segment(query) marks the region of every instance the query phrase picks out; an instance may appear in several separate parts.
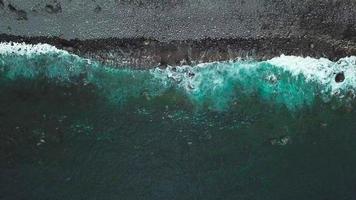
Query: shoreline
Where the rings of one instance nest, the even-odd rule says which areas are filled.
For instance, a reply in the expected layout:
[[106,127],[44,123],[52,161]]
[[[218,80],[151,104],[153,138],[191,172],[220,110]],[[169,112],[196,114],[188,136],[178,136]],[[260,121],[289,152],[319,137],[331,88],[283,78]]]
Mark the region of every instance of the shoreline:
[[192,65],[203,62],[207,62],[239,59],[267,60],[281,55],[308,56],[316,58],[324,57],[334,61],[344,57],[356,55],[356,44],[354,41],[342,40],[336,40],[328,38],[312,38],[308,37],[300,38],[251,38],[215,39],[189,40],[179,40],[167,42],[163,42],[152,39],[139,38],[125,39],[115,38],[82,40],[76,39],[69,40],[57,37],[29,37],[0,34],[0,42],[14,42],[32,44],[46,43],[88,59],[92,59],[110,65],[118,67],[144,68],[163,67],[170,65],[174,66],[187,64]]
[[77,55],[119,67],[146,68],[171,65],[194,64],[201,62],[241,59],[248,59],[265,60],[282,55],[308,56],[317,58],[324,57],[334,61],[347,56],[356,55],[356,2],[343,0],[322,1],[298,0],[281,1],[277,0],[206,0],[202,1],[192,0],[171,0],[167,1],[151,0],[103,0],[87,1],[83,0],[71,1],[45,0],[40,2],[35,0],[19,1],[8,0],[4,1],[0,0],[0,42],[25,42],[29,44],[46,43],[68,51]]

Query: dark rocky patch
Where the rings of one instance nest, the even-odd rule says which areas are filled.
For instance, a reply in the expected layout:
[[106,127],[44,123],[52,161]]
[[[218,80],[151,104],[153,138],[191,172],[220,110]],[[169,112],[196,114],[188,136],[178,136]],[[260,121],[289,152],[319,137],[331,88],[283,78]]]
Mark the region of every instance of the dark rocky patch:
[[[356,2],[349,0],[332,0],[328,1],[318,0],[261,0],[257,1],[235,0],[206,0],[202,1],[184,0],[118,0],[114,1],[98,0],[92,0],[85,4],[85,0],[77,1],[83,3],[72,3],[68,0],[44,0],[39,2],[35,0],[26,0],[32,3],[21,4],[21,9],[29,11],[35,8],[38,13],[34,13],[42,23],[33,28],[24,23],[17,23],[11,16],[0,19],[0,23],[14,23],[13,29],[18,31],[11,33],[17,35],[40,36],[54,36],[58,35],[57,29],[50,29],[49,26],[56,26],[62,30],[63,38],[70,39],[78,38],[82,40],[89,39],[112,38],[151,38],[162,42],[194,40],[203,40],[209,38],[226,40],[230,38],[235,39],[242,38],[246,39],[275,38],[318,38],[330,44],[329,40],[349,40],[356,42],[355,34],[356,26]],[[101,9],[107,13],[111,13],[115,16],[108,19],[90,16],[87,11],[90,10],[92,14]],[[65,23],[60,17],[51,16],[47,14],[59,12],[65,8],[69,10],[60,16],[71,20]],[[79,18],[75,17],[79,15],[89,15]],[[5,29],[0,32],[10,34]],[[5,2],[6,7],[9,1]]]
[[342,35],[343,39],[348,40],[356,40],[356,28],[350,25],[349,24],[343,32]]
[[17,10],[12,4],[8,4],[8,9],[12,12],[17,12]]
[[17,19],[20,20],[28,20],[27,14],[28,13],[23,10],[18,10],[17,13]]
[[56,14],[62,12],[62,8],[60,2],[55,2],[54,5],[50,4],[46,4],[45,9],[47,13],[52,14]]
[[0,0],[0,7],[2,10],[5,6],[3,0]]
[[102,8],[98,5],[97,5],[94,10],[95,13],[97,13],[101,12]]
[[181,0],[169,0],[165,1],[159,0],[153,0],[149,1],[145,0],[116,0],[116,2],[120,5],[129,5],[142,8],[152,8],[156,9],[163,10],[167,9],[168,10],[175,7],[185,5],[183,4],[187,1]]
[[8,9],[12,12],[16,14],[17,18],[17,20],[28,20],[27,13],[27,12],[23,10],[19,10],[11,4],[8,4]]
[[[25,42],[30,44],[47,43],[84,57],[100,61],[104,63],[120,67],[123,66],[130,66],[134,68],[146,68],[160,66],[188,64],[195,64],[200,62],[204,62],[228,60],[239,58],[262,60],[269,59],[282,54],[289,55],[320,57],[326,57],[335,61],[340,58],[356,54],[356,44],[346,41],[323,40],[322,38],[270,38],[248,39],[239,38],[231,39],[215,39],[193,40],[162,42],[156,40],[143,38],[125,39],[114,38],[91,40],[67,40],[57,37],[24,37],[0,34],[0,42],[10,41],[19,42]],[[311,44],[317,44],[310,48]]]

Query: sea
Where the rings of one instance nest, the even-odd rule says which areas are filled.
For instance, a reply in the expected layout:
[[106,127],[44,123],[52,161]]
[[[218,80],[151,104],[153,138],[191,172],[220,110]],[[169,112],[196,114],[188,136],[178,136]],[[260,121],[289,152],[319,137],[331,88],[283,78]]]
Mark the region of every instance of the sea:
[[267,60],[239,59],[179,66],[133,68],[129,66],[119,68],[81,57],[47,44],[10,43],[0,43],[0,199],[9,200],[186,200],[356,200],[356,57],[352,56],[333,61],[327,58],[318,58],[283,55]]

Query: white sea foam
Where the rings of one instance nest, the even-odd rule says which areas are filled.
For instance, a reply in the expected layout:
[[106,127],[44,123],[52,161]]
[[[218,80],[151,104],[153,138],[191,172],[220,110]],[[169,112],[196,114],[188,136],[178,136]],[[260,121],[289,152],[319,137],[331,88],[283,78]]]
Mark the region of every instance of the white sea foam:
[[[274,58],[270,60],[266,61],[276,67],[279,67],[289,72],[294,76],[303,75],[307,81],[313,81],[317,82],[322,85],[328,87],[332,93],[337,93],[341,89],[351,89],[356,87],[356,56],[347,57],[343,58],[336,62],[333,62],[328,59],[324,58],[317,59],[309,57],[288,56],[282,55],[282,56]],[[343,73],[346,79],[342,82],[335,82],[335,76],[339,73]]]
[[[88,82],[93,81],[105,88],[116,82],[121,83],[110,89],[118,91],[116,97],[136,91],[139,95],[142,88],[152,88],[162,90],[173,88],[179,88],[184,90],[190,99],[199,104],[210,103],[214,108],[224,109],[233,101],[257,95],[264,100],[283,104],[292,109],[298,108],[305,105],[311,105],[317,97],[321,97],[325,102],[338,98],[343,102],[353,102],[356,97],[356,56],[347,57],[335,62],[325,58],[318,59],[309,57],[287,56],[282,55],[266,61],[246,61],[240,60],[236,61],[203,63],[193,66],[168,67],[164,69],[154,69],[147,71],[139,71],[131,70],[127,73],[120,69],[108,68],[96,63],[59,49],[53,46],[46,44],[31,45],[23,43],[8,43],[0,43],[0,58],[0,65],[4,63],[2,71],[10,78],[23,77],[34,77],[40,74],[57,80],[70,81],[72,77],[82,76],[86,72]],[[37,66],[36,56],[30,58],[28,63],[22,56],[49,54],[48,58],[42,67]],[[144,86],[138,85],[130,85],[129,89],[121,85],[123,77],[127,78],[132,75],[134,83],[145,82]],[[338,82],[334,79],[339,73],[343,73],[345,78],[342,82]],[[109,82],[102,77],[102,68],[109,78]],[[19,55],[20,59],[15,58],[8,58],[7,55]],[[58,57],[50,54],[63,55]],[[144,76],[138,76],[141,72]],[[98,72],[99,76],[95,77]]]
[[3,42],[5,43],[0,43],[0,55],[5,55],[14,54],[23,56],[36,55],[50,53],[65,54],[69,54],[67,51],[58,49],[54,46],[47,44],[35,44],[35,45],[23,43],[9,42]]
[[[285,104],[288,108],[293,109],[306,105],[311,105],[317,96],[321,97],[324,102],[328,102],[335,97],[341,100],[349,102],[356,98],[356,56],[343,58],[336,62],[331,61],[325,58],[318,59],[309,57],[288,56],[282,55],[266,61],[241,61],[217,62],[205,63],[193,66],[169,67],[165,69],[155,69],[150,72],[165,85],[172,83],[185,90],[194,101],[199,102],[204,102],[207,98],[218,108],[224,108],[230,101],[238,96],[245,95],[252,95],[258,93],[264,99]],[[337,82],[335,77],[341,73],[344,74],[345,80]],[[235,88],[240,88],[237,92]]]
[[[325,90],[331,91],[332,93],[336,93],[341,89],[351,89],[356,88],[356,56],[347,57],[343,58],[336,62],[331,61],[326,58],[320,58],[318,59],[309,57],[289,56],[282,55],[263,62],[269,64],[276,68],[280,68],[294,76],[298,76],[302,75],[307,81],[313,81],[325,86]],[[186,88],[190,90],[196,86],[198,82],[203,81],[200,76],[199,68],[203,68],[215,65],[215,71],[222,71],[229,76],[238,75],[240,69],[245,68],[243,69],[251,68],[252,70],[257,66],[256,63],[264,63],[262,62],[257,62],[250,64],[248,62],[240,61],[232,62],[218,62],[204,63],[193,66],[187,66],[177,67],[178,71],[182,72],[191,71],[196,72],[196,77],[192,78],[186,73],[176,73],[168,68],[164,70],[166,75],[172,79],[176,79],[183,82]],[[3,43],[0,43],[0,55],[8,55],[12,54],[26,56],[52,53],[66,55],[71,55],[76,56],[64,50],[59,49],[49,44],[39,44],[33,45],[24,43],[7,42]],[[337,73],[344,73],[346,79],[342,82],[338,83],[334,80]],[[211,78],[217,78],[213,82],[217,84],[224,81],[219,79],[225,79],[226,77],[218,75],[220,76],[211,76]],[[238,63],[239,67],[233,67]]]
[[296,76],[302,74],[306,79],[311,80],[317,80],[321,82],[319,83],[328,83],[329,81],[330,76],[333,72],[334,71],[331,67],[333,64],[333,62],[325,58],[315,59],[316,58],[304,57],[306,58],[295,56],[288,56],[282,55],[282,56],[274,58],[265,62],[272,64],[273,66],[282,68],[287,71],[289,71],[292,75]]

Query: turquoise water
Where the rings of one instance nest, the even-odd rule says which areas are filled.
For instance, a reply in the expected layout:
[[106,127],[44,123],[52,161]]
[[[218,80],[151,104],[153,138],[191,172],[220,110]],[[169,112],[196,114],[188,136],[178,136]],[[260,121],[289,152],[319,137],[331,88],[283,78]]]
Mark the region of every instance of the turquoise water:
[[[334,62],[324,59],[319,59],[284,56],[265,61],[240,60],[199,64],[195,66],[185,66],[136,70],[106,66],[48,46],[33,46],[21,44],[1,44],[0,53],[0,171],[0,199],[355,199],[356,193],[356,122],[355,102],[356,74],[356,57],[350,57]],[[344,73],[345,79],[341,82],[335,81],[336,74]]]

